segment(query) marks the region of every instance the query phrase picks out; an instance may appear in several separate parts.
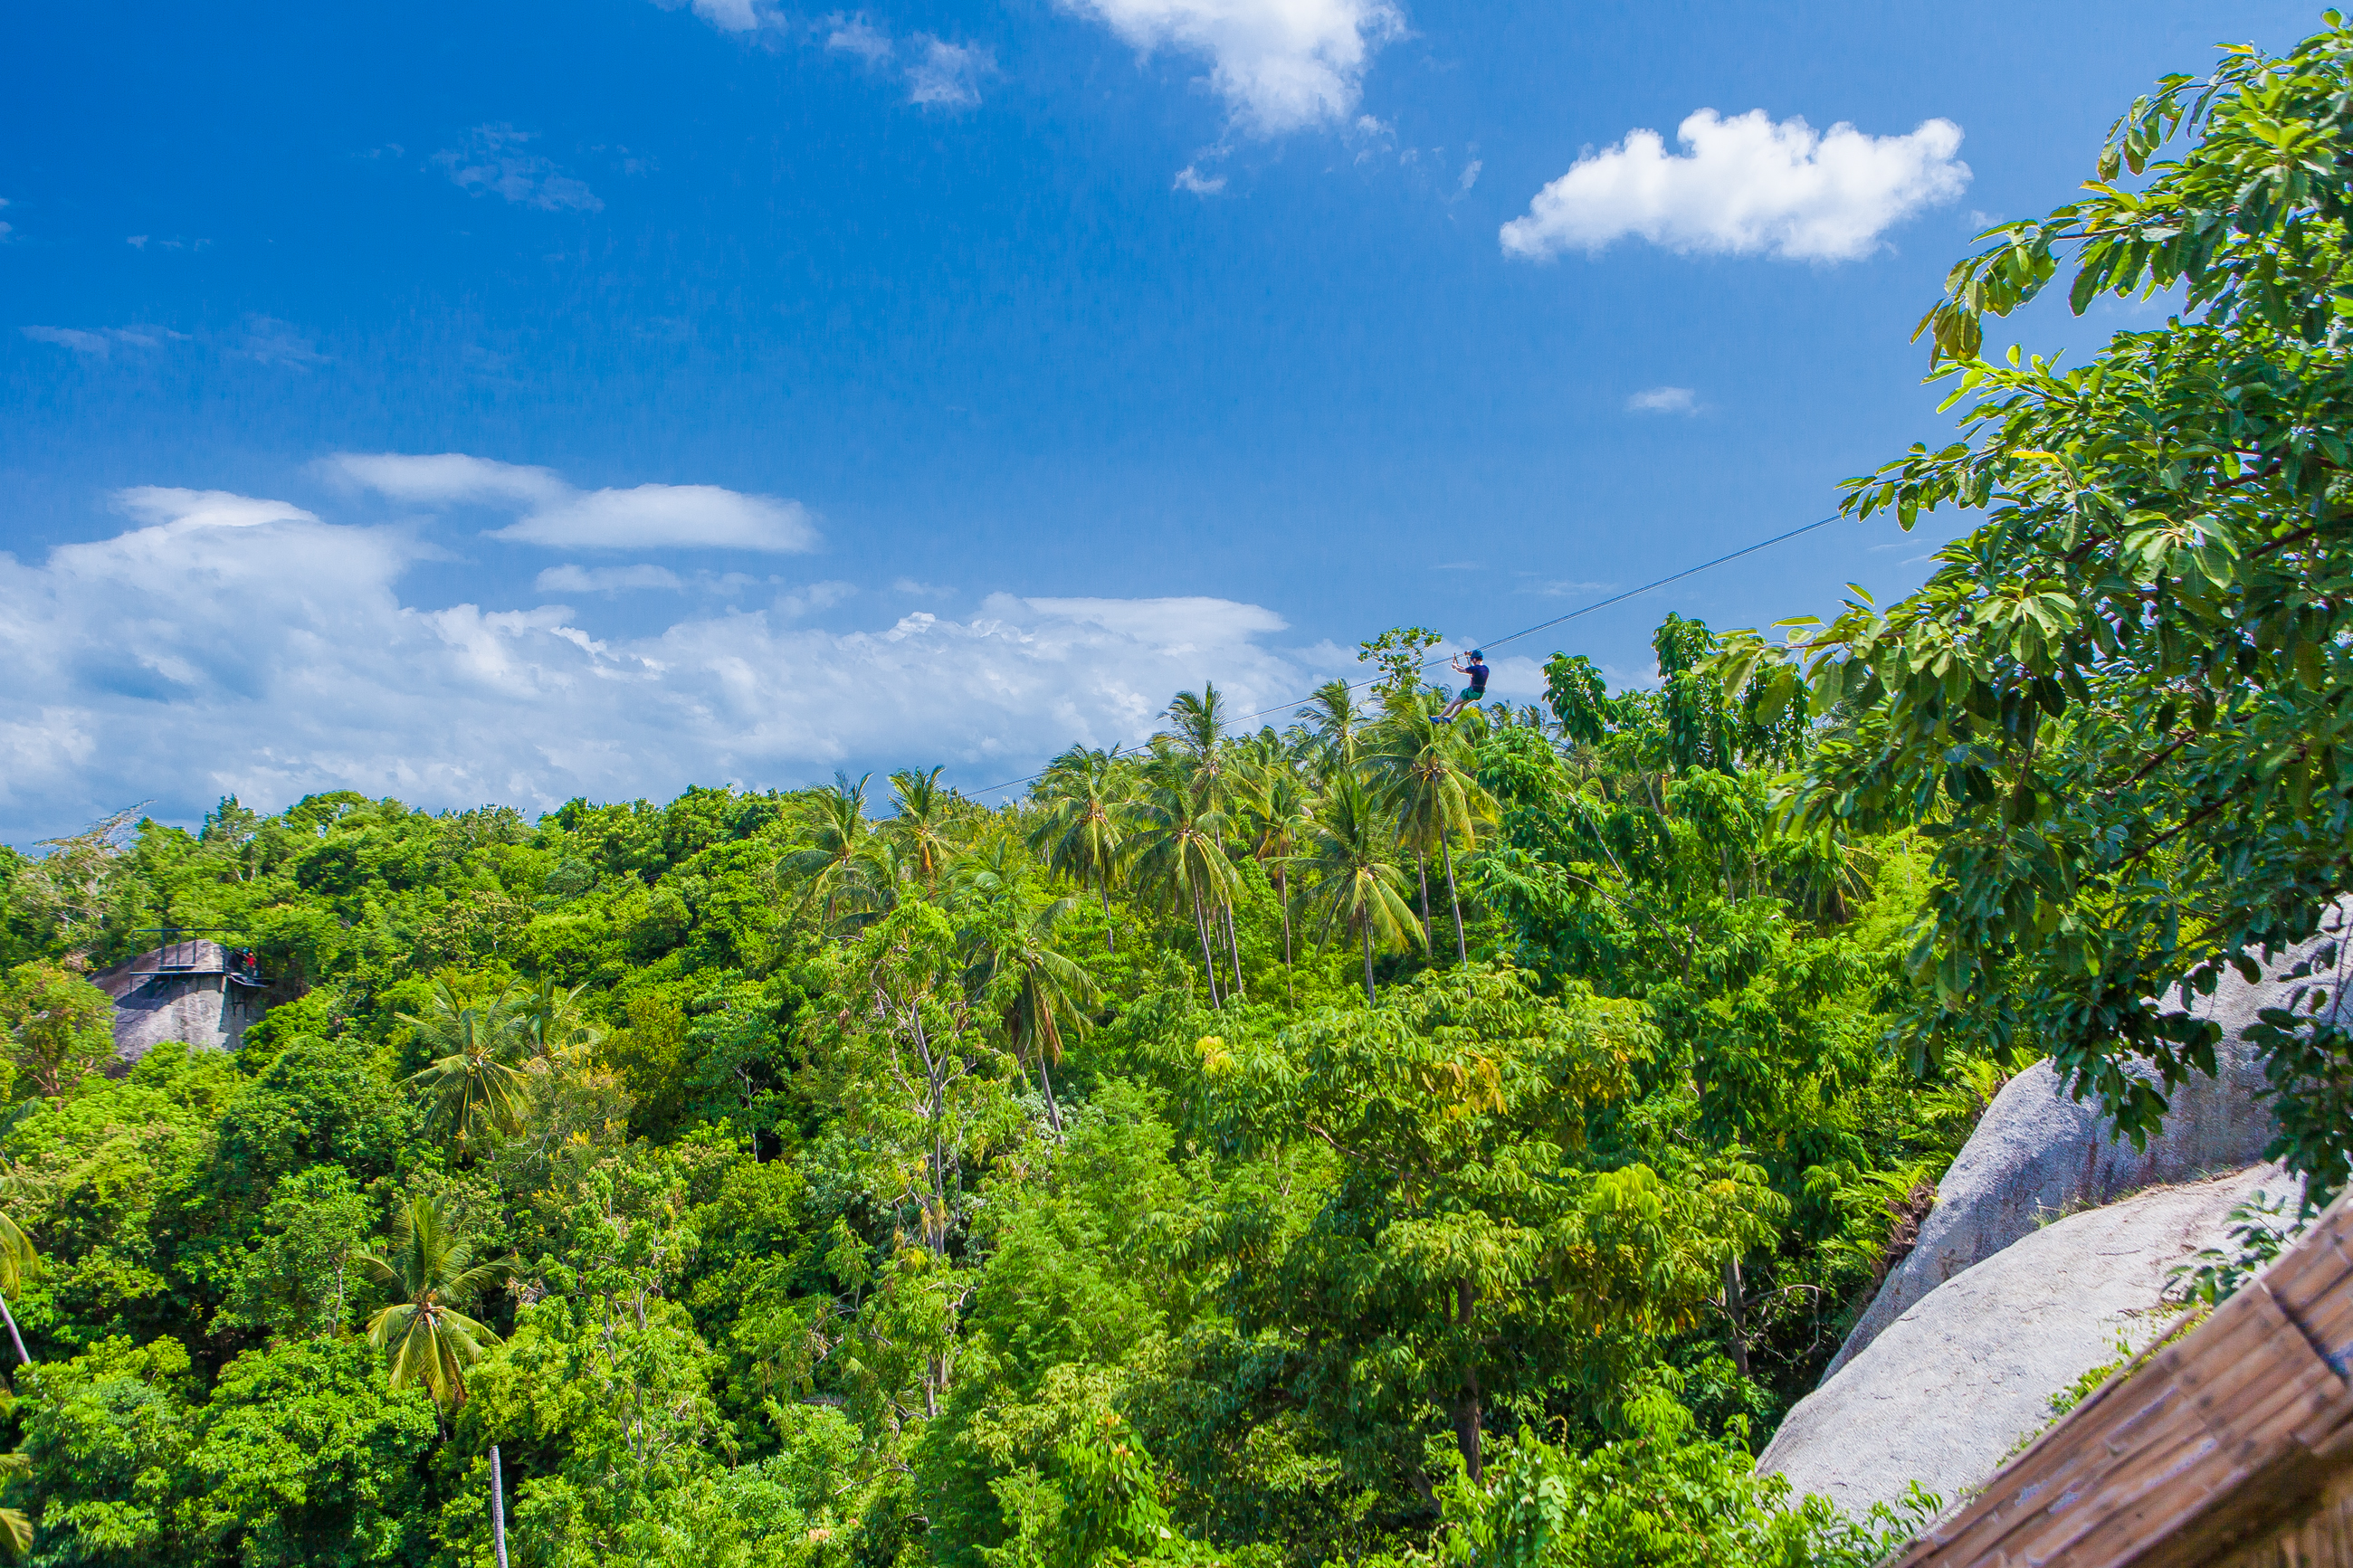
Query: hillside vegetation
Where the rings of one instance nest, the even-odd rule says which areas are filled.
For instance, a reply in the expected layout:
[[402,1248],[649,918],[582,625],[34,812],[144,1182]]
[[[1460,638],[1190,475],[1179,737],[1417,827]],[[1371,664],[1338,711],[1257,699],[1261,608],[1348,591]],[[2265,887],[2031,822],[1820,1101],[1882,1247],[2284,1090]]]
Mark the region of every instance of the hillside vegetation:
[[[987,808],[914,770],[803,792],[440,814],[334,793],[262,816],[227,798],[197,831],[124,820],[0,866],[10,1085],[0,1140],[0,1289],[20,1337],[0,1534],[45,1564],[489,1563],[496,1499],[516,1563],[1224,1563],[1868,1564],[1904,1525],[1845,1519],[1749,1475],[1749,1453],[1818,1373],[1989,1095],[2042,1053],[2139,1129],[2216,1041],[2152,999],[2315,924],[2353,845],[2346,484],[2349,32],[2334,22],[2284,61],[2232,53],[2211,80],[2172,82],[2119,122],[2104,174],[2142,177],[1995,236],[1926,324],[1969,406],[1965,440],[1851,484],[1855,511],[1983,509],[1921,594],[1771,638],[1666,618],[1655,690],[1609,692],[1586,660],[1555,655],[1546,705],[1439,723],[1416,627],[1369,639],[1370,692],[1328,685],[1282,730],[1237,731],[1214,688],[1177,694],[1147,747],[1065,753],[1019,802]],[[93,971],[140,952],[159,924],[223,928],[256,952],[279,1001],[234,1057],[164,1047],[115,1077]],[[2076,299],[2172,287],[2189,312],[2075,369],[1978,360],[1980,318],[2030,300],[2070,259]],[[2278,1015],[2263,1032],[2291,1163],[2328,1191],[2346,1178],[2348,1037]]]

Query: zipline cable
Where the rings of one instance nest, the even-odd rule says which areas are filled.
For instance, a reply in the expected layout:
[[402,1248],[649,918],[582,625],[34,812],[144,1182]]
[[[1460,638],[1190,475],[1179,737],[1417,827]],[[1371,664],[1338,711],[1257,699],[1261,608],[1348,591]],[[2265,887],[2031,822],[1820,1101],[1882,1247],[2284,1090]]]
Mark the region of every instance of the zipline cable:
[[[1833,514],[1617,594],[1500,637],[1472,642],[1470,646],[1481,649],[1501,646],[1611,606],[1818,530],[1842,520],[1843,514]],[[1238,724],[1296,708],[1312,700],[1312,694],[1242,715],[1234,721]],[[1023,777],[973,791],[975,797],[1043,779],[1050,768]],[[1349,684],[1346,689],[1352,692],[1377,683],[1377,676]],[[1423,660],[1419,668],[1426,670],[1440,662],[1440,655]]]

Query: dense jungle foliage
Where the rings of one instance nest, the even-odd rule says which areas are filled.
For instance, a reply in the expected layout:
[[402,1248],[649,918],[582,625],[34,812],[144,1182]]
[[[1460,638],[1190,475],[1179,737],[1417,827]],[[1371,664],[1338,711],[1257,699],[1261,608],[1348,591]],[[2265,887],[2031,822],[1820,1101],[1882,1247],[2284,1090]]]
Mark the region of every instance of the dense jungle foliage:
[[[1817,1373],[2002,1077],[2044,1053],[2143,1129],[2216,1043],[2151,1000],[2310,925],[2346,877],[2353,774],[2337,754],[2348,698],[2344,232],[2353,168],[2353,37],[2336,19],[2287,58],[2232,52],[2211,79],[2171,82],[2118,123],[2110,153],[2143,182],[2004,231],[1926,322],[1977,405],[1964,442],[1852,483],[1853,510],[1984,509],[1921,595],[1774,640],[1666,618],[1655,689],[1610,692],[1588,661],[1556,654],[1545,705],[1440,721],[1417,627],[1370,639],[1371,694],[1332,682],[1284,729],[1240,730],[1213,688],[1177,695],[1145,748],[1065,753],[1019,802],[987,808],[913,770],[794,793],[437,814],[335,793],[263,816],[225,798],[196,832],[128,816],[0,865],[8,1110],[0,1119],[0,1290],[16,1351],[0,1542],[51,1564],[490,1563],[499,1506],[514,1563],[731,1564],[1868,1564],[1907,1521],[1848,1519],[1749,1473],[1752,1449]],[[141,952],[159,926],[218,928],[255,952],[277,1003],[234,1055],[166,1046],[120,1071],[92,975]],[[1978,318],[2031,299],[2071,251],[2090,296],[2180,284],[2192,317],[2117,338],[2084,371],[1978,360]],[[2352,1041],[2284,1013],[2263,1026],[2290,1161],[2327,1189],[2344,1179]]]

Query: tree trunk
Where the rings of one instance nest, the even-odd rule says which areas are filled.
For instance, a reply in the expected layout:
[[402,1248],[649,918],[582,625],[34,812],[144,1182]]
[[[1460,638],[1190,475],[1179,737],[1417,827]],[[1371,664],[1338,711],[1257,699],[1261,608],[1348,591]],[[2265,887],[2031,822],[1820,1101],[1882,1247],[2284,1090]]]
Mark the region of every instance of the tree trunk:
[[1039,1052],[1039,1070],[1041,1088],[1049,1115],[1050,1124],[1055,1133],[1059,1135],[1062,1131],[1058,1107],[1048,1076],[1046,1052],[1041,1043]]
[[1278,869],[1277,877],[1279,896],[1282,908],[1283,952],[1285,971],[1287,1002],[1295,1008],[1295,991],[1293,976],[1293,940],[1287,890],[1287,868]]
[[1246,1000],[1246,984],[1238,942],[1238,935],[1234,910],[1229,902],[1223,906],[1223,916],[1229,950],[1233,961],[1235,983],[1233,994]]
[[1373,965],[1373,939],[1369,920],[1363,930],[1363,951],[1365,988],[1368,1006],[1377,1005]]
[[1105,918],[1106,950],[1108,954],[1115,955],[1115,943],[1113,927],[1113,913],[1111,902],[1108,896],[1108,880],[1107,876],[1100,884],[1103,906]]
[[0,1321],[5,1321],[10,1340],[18,1357],[20,1365],[30,1364],[30,1360],[14,1319],[4,1296],[0,1296]]
[[1749,1359],[1745,1338],[1745,1293],[1738,1259],[1729,1258],[1723,1267],[1724,1302],[1730,1328],[1730,1348],[1736,1370],[1743,1378],[1750,1377]]
[[499,1445],[492,1444],[490,1450],[491,1483],[491,1512],[494,1551],[497,1568],[509,1568],[503,1501],[502,1467]]
[[1419,887],[1420,912],[1424,929],[1426,954],[1434,950],[1434,926],[1430,907],[1426,855],[1418,855],[1417,858]]
[[[1466,1348],[1461,1380],[1453,1407],[1453,1425],[1470,1482],[1479,1485],[1482,1477],[1482,1398],[1474,1353]],[[1457,1283],[1457,1327],[1468,1342],[1477,1297],[1476,1286],[1465,1279]]]
[[1197,931],[1205,962],[1205,978],[1208,986],[1212,1007],[1221,1006],[1215,973],[1215,962],[1208,933],[1208,925],[1198,891],[1188,889],[1196,919]]
[[1460,908],[1459,894],[1451,857],[1451,846],[1442,841],[1441,847],[1451,903],[1458,938],[1458,963],[1467,964],[1467,943]]

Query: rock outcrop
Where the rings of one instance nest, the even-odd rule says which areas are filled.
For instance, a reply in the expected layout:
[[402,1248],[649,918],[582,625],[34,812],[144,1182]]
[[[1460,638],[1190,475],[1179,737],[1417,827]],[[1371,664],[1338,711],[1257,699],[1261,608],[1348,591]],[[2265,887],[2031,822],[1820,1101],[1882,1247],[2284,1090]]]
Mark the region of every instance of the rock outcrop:
[[[2005,1085],[1944,1177],[1912,1251],[1890,1273],[1827,1370],[1825,1383],[1936,1287],[2005,1248],[2055,1215],[2106,1204],[2134,1190],[2247,1166],[2260,1160],[2275,1129],[2260,1096],[2265,1086],[2261,1064],[2238,1037],[2263,1008],[2286,1005],[2297,984],[2284,976],[2324,946],[2338,943],[2349,912],[2342,901],[2325,917],[2322,933],[2282,955],[2253,984],[2226,970],[2212,995],[2197,999],[2191,1011],[2221,1026],[2217,1078],[2196,1075],[2174,1090],[2163,1130],[2140,1152],[2116,1138],[2114,1124],[2092,1102],[2072,1100],[2047,1062],[2040,1062]],[[2338,954],[2338,973],[2353,968],[2353,942]]]
[[1915,1479],[1948,1502],[1989,1479],[2010,1450],[2050,1420],[2049,1398],[2091,1368],[2115,1359],[2120,1335],[2136,1350],[2154,1338],[2173,1315],[2160,1300],[2172,1267],[2200,1248],[2224,1245],[2228,1212],[2260,1193],[2295,1194],[2296,1183],[2275,1166],[2258,1167],[2197,1183],[2159,1188],[2042,1226],[1943,1282],[1900,1315],[1788,1414],[1757,1464],[1760,1471],[1783,1473],[1800,1492],[1820,1492],[1853,1512],[1899,1499]]
[[250,963],[207,939],[174,942],[90,977],[114,1002],[113,1037],[118,1073],[139,1061],[157,1044],[180,1040],[198,1048],[237,1050],[246,1028],[268,1009],[269,996],[253,976]]

